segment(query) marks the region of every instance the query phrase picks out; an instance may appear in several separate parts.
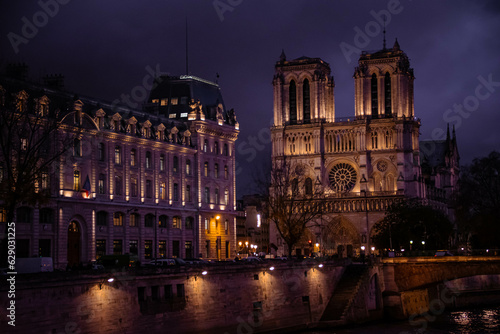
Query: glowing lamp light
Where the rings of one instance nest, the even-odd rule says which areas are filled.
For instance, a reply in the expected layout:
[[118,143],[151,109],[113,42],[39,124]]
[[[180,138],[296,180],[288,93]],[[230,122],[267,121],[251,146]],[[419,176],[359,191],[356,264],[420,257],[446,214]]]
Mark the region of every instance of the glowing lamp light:
[[375,252],[375,247],[373,245],[371,248],[372,253],[374,250]]
[[274,266],[272,266],[268,269],[271,271],[273,271],[275,269]]
[[361,250],[364,251],[365,250],[365,246],[361,246]]
[[218,221],[220,219],[220,215],[217,215],[216,218]]
[[206,271],[204,271],[200,274],[205,275],[207,275],[208,272]]
[[114,278],[112,277],[107,280],[110,284],[111,283],[114,281]]
[[316,243],[315,246],[318,247],[319,247],[319,243]]
[[323,264],[319,264],[318,267],[321,268],[323,267]]

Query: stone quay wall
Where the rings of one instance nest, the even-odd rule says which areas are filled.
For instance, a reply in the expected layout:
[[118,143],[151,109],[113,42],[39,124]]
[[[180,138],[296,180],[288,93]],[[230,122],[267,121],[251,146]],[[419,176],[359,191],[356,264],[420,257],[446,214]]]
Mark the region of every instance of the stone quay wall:
[[[116,272],[54,273],[43,273],[27,275],[17,275],[15,297],[15,327],[9,326],[7,293],[9,288],[3,284],[0,288],[0,333],[50,333],[55,334],[100,333],[253,333],[274,330],[278,328],[299,328],[311,323],[318,322],[345,268],[342,262],[331,262],[319,268],[317,263],[290,263],[274,264],[275,270],[270,270],[271,264],[246,265],[242,264],[174,269],[158,269]],[[113,282],[107,282],[110,277],[115,278]],[[207,275],[201,274],[206,269]]]

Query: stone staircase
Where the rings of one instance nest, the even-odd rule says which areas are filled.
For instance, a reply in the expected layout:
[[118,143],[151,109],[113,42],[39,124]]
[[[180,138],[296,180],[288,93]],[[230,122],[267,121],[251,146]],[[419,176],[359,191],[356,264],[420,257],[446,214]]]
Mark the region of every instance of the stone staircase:
[[332,296],[319,322],[324,322],[341,323],[345,320],[345,316],[362,283],[366,273],[368,273],[368,266],[359,264],[351,264],[346,269],[334,291]]

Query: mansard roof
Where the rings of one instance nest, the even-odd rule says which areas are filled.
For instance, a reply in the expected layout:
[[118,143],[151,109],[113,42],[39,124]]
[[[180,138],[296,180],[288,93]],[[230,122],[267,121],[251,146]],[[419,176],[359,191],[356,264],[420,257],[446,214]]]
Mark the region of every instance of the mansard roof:
[[155,79],[155,87],[151,90],[148,102],[145,107],[145,111],[151,114],[155,114],[169,119],[188,120],[188,116],[191,111],[190,104],[199,100],[205,119],[217,121],[222,116],[223,122],[231,125],[235,125],[234,111],[226,109],[220,88],[217,84],[191,75],[173,76],[163,75]]
[[[0,87],[5,88],[7,100],[13,98],[13,93],[17,95],[21,92],[26,95],[29,110],[35,110],[35,105],[40,98],[44,97],[49,100],[49,111],[61,120],[78,110],[95,120],[99,117],[103,118],[103,130],[111,130],[126,133],[132,129],[128,128],[131,119],[135,125],[135,133],[128,132],[131,135],[144,136],[143,127],[150,127],[155,130],[162,123],[168,134],[174,126],[182,133],[189,128],[187,116],[190,110],[189,104],[178,106],[186,113],[185,117],[172,117],[167,113],[152,112],[146,107],[142,109],[135,109],[126,105],[113,103],[98,99],[78,95],[71,92],[53,88],[39,83],[26,81],[0,75]],[[226,111],[218,85],[196,77],[179,77],[179,81],[187,85],[190,94],[186,96],[199,99],[202,103],[206,115],[205,119],[220,120],[223,111],[222,121],[227,124],[233,125],[237,124],[233,109]],[[160,90],[152,92],[152,95],[161,93],[169,86],[157,86]],[[88,122],[84,124],[87,129],[95,128],[99,122],[92,124]],[[180,89],[181,93],[186,86],[180,85],[172,85],[173,90]],[[118,120],[118,131],[113,128]],[[155,131],[151,131],[151,136],[155,136]]]

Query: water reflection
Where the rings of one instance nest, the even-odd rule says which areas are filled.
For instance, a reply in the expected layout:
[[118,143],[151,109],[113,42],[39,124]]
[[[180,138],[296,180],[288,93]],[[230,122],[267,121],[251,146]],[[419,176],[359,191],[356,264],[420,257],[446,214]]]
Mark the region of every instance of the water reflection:
[[486,307],[482,309],[474,309],[446,312],[435,319],[436,321],[428,322],[424,331],[421,330],[421,326],[411,326],[408,321],[397,323],[383,323],[346,329],[336,329],[321,331],[306,332],[310,334],[368,334],[393,334],[428,333],[432,334],[437,333],[460,334],[464,333],[471,334],[481,334],[500,333],[500,305],[493,307]]

